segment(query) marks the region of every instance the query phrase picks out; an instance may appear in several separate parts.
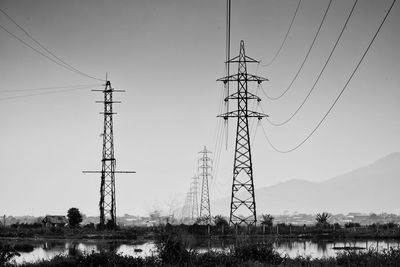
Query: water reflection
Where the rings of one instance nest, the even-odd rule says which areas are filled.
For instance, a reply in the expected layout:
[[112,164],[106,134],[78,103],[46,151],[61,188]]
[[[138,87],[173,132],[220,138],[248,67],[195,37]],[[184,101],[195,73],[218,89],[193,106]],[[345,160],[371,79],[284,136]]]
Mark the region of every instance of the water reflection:
[[[261,239],[248,238],[236,239],[216,239],[188,237],[187,244],[190,249],[194,249],[200,253],[203,253],[211,250],[216,251],[228,251],[242,242],[260,242],[269,243],[282,255],[286,255],[290,257],[303,256],[307,256],[315,258],[335,257],[338,252],[344,249],[368,249],[372,248],[380,251],[391,247],[396,248],[400,248],[399,241],[381,241],[377,240],[351,241],[322,241],[300,240],[281,240],[261,238]],[[140,257],[152,256],[156,254],[156,247],[154,241],[147,241],[140,243],[127,241],[123,242],[115,241],[105,241],[93,240],[83,241],[69,240],[65,241],[61,240],[23,241],[17,241],[13,240],[14,245],[18,243],[25,244],[28,242],[34,247],[33,251],[27,252],[20,252],[21,256],[13,258],[14,263],[19,264],[26,262],[33,262],[41,260],[48,260],[58,255],[76,255],[84,253],[89,254],[95,252],[113,252],[127,256]]]

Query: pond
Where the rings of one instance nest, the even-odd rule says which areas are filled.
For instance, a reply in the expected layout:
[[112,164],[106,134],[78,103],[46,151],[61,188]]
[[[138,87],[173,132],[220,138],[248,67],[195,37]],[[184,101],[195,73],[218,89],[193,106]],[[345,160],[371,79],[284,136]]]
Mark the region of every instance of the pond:
[[[145,241],[141,242],[133,241],[122,241],[76,240],[8,240],[7,242],[13,245],[23,244],[27,244],[31,245],[31,249],[26,249],[20,253],[20,256],[14,257],[12,261],[17,264],[25,262],[35,262],[41,260],[47,260],[61,254],[66,255],[78,252],[88,253],[104,251],[114,251],[123,255],[138,257],[144,257],[158,254],[157,253],[154,241]],[[344,249],[354,249],[363,250],[371,248],[379,250],[387,249],[392,247],[396,249],[400,247],[399,241],[393,240],[381,240],[334,241],[288,240],[276,240],[272,242],[274,247],[281,255],[288,255],[289,257],[304,256],[309,256],[313,258],[317,258],[334,257],[340,251]],[[222,251],[227,251],[239,241],[232,239],[193,239],[189,241],[189,247],[195,249],[201,253],[209,250]]]

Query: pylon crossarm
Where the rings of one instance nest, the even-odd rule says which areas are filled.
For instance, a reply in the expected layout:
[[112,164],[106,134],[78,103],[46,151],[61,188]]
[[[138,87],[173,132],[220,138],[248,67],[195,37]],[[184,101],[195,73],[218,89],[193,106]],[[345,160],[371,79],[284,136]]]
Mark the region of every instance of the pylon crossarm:
[[244,56],[244,61],[242,57],[242,60],[240,60],[240,55],[238,56],[236,56],[232,58],[227,61],[224,62],[227,63],[240,63],[238,62],[242,63],[246,62],[247,63],[260,63],[260,61],[254,59],[248,56]]
[[228,82],[248,81],[249,82],[256,82],[260,83],[266,81],[270,81],[266,78],[250,74],[246,74],[244,77],[246,78],[242,78],[243,76],[238,74],[234,74],[232,75],[217,79],[217,81],[221,81],[225,83]]
[[123,103],[120,101],[95,101],[95,103],[103,103],[107,104],[116,103]]
[[118,92],[127,92],[124,90],[116,90],[112,89],[100,90],[99,90],[94,89],[90,91],[101,92],[105,93]]
[[225,119],[230,118],[241,117],[256,118],[260,119],[264,117],[269,117],[268,115],[261,113],[253,111],[248,110],[248,111],[247,115],[243,115],[242,116],[241,111],[237,110],[233,111],[232,111],[218,115],[217,117],[220,117]]
[[251,100],[253,99],[258,101],[259,103],[261,100],[261,98],[253,94],[248,92],[247,95],[247,97],[243,97],[238,94],[238,92],[236,92],[232,94],[224,99],[224,101],[227,101],[231,99],[231,100],[238,99],[246,99]]
[[[123,174],[121,173],[127,174],[132,173],[136,173],[136,171],[113,171],[113,173],[118,173]],[[82,171],[82,173],[102,173],[105,171]]]

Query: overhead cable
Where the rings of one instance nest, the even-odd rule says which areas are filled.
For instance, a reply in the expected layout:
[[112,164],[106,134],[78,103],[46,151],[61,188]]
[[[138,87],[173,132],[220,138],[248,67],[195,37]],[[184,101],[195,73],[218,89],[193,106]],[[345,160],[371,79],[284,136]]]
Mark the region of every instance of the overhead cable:
[[269,138],[263,126],[264,125],[261,125],[263,130],[264,135],[271,147],[276,151],[280,153],[288,153],[294,151],[303,145],[317,130],[322,124],[334,107],[346,89],[365,57],[373,43],[382,27],[386,20],[395,3],[398,0],[393,0],[393,1],[390,7],[386,13],[380,25],[374,35],[356,66],[339,94],[331,106],[323,117],[316,126],[304,140],[294,147],[290,149],[286,150],[282,150],[273,145],[273,144]]
[[322,19],[320,23],[317,31],[309,48],[300,66],[300,67],[290,83],[287,87],[280,95],[276,97],[272,97],[265,93],[266,97],[271,100],[277,100],[284,96],[290,89],[296,80],[300,73],[304,65],[308,58],[310,53],[314,46],[316,40],[319,35],[321,29],[327,15],[327,14],[332,2],[332,0],[330,0],[324,14]]
[[272,64],[278,56],[280,53],[286,41],[293,24],[298,11],[301,3],[301,0],[299,0],[299,1],[296,8],[295,12],[290,23],[289,27],[281,44],[279,48],[271,60],[266,64],[260,64],[261,66],[266,67]]
[[29,97],[42,95],[55,94],[62,93],[79,90],[86,89],[91,87],[93,86],[82,86],[84,87],[70,88],[61,90],[44,92],[30,94],[26,94],[14,96],[12,96],[0,98],[0,101],[8,100],[12,99]]
[[[281,122],[277,123],[272,121],[268,118],[267,119],[270,124],[274,126],[280,126],[284,125],[290,121],[299,111],[303,106],[315,88],[319,81],[335,50],[342,36],[350,18],[352,15],[358,1],[359,0],[355,0],[355,1],[349,14],[345,22],[337,39],[327,59],[324,64],[324,65],[310,90],[302,102],[293,114],[287,119]],[[261,87],[263,93],[266,95],[266,94],[263,88]]]
[[3,90],[5,89],[0,89],[0,93],[10,93],[17,92],[34,91],[53,90],[58,89],[73,88],[80,87],[97,86],[101,84],[82,84],[80,85],[61,86],[53,87],[49,87],[33,88],[15,89],[9,89]]
[[[0,7],[0,12],[1,12],[6,16],[22,31],[32,40],[44,50],[54,58],[48,57],[50,56],[46,55],[38,50],[34,48],[18,37],[0,25],[0,27],[12,36],[21,42],[35,51],[49,59],[55,63],[74,73],[79,74],[88,78],[95,79],[95,80],[104,81],[104,79],[97,78],[93,76],[87,74],[83,72],[72,66],[57,56],[38,41],[21,26],[10,16],[3,10]],[[55,57],[58,61],[54,60]]]

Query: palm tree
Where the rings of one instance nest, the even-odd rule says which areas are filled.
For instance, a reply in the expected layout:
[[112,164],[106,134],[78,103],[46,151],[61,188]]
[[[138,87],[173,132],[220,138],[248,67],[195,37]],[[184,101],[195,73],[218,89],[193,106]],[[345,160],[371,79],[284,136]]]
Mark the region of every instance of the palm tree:
[[273,222],[274,218],[272,215],[268,214],[262,214],[261,224],[267,226],[267,227],[271,227],[273,226]]
[[325,226],[329,224],[328,220],[331,216],[330,214],[326,212],[321,212],[323,213],[317,213],[316,217],[315,218],[316,222],[317,220],[317,225],[320,225]]
[[216,226],[228,226],[229,224],[227,220],[221,215],[218,215],[214,216],[213,220]]

